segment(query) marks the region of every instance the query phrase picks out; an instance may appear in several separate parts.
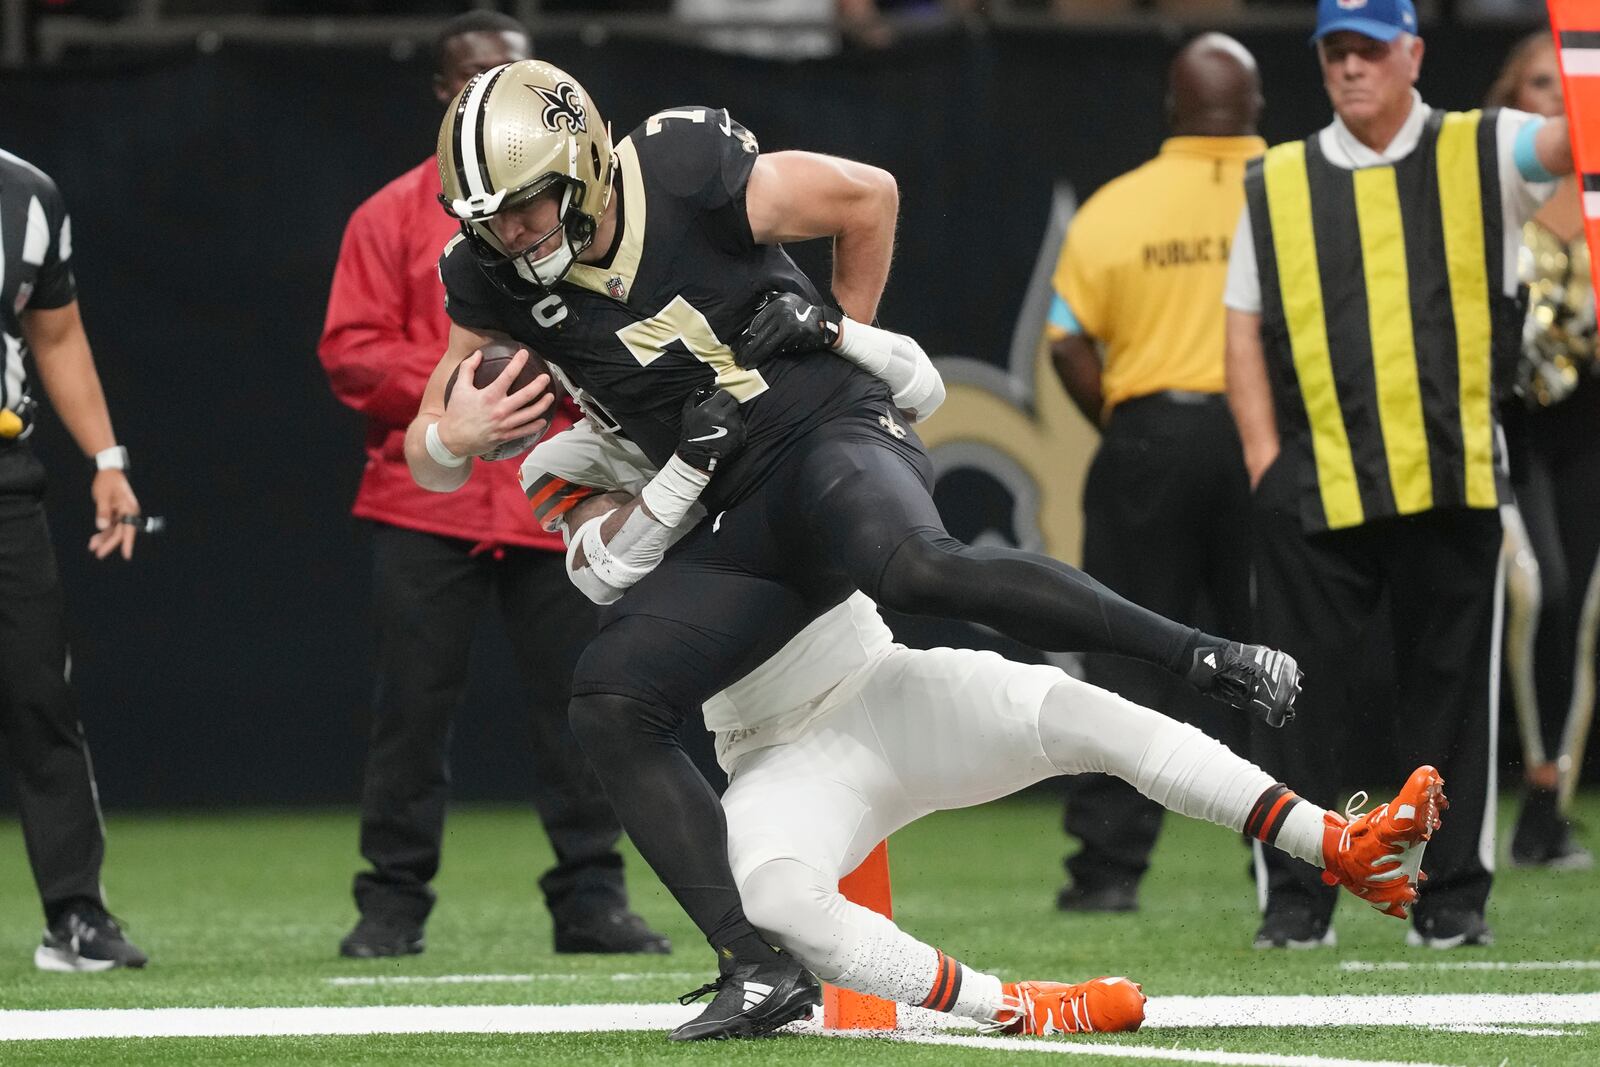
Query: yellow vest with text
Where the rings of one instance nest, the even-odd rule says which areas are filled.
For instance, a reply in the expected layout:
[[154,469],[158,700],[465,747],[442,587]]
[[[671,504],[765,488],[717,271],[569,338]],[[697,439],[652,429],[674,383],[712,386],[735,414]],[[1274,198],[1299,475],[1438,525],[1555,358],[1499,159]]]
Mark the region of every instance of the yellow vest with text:
[[1246,172],[1246,195],[1261,282],[1262,335],[1284,458],[1301,477],[1301,520],[1306,531],[1355,527],[1374,520],[1444,508],[1493,508],[1498,505],[1496,400],[1515,365],[1522,314],[1517,300],[1502,293],[1504,231],[1498,174],[1495,111],[1454,113],[1433,110],[1414,150],[1396,163],[1348,170],[1322,156],[1319,136],[1273,147]]

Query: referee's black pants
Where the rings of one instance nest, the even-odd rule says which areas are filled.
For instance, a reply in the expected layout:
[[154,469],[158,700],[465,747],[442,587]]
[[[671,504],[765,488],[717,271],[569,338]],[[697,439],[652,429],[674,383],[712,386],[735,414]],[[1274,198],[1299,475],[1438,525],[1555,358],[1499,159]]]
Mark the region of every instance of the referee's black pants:
[[[1257,763],[1308,800],[1332,809],[1350,789],[1391,786],[1372,777],[1395,765],[1433,764],[1441,771],[1450,805],[1425,854],[1423,869],[1428,875],[1412,917],[1419,925],[1443,911],[1483,914],[1492,882],[1497,726],[1501,524],[1494,509],[1441,509],[1332,532],[1304,534],[1298,517],[1299,481],[1291,464],[1282,459],[1266,471],[1254,497],[1254,562],[1256,629],[1262,639],[1296,657],[1306,679],[1291,723],[1278,731],[1254,722],[1252,752]],[[1331,915],[1339,890],[1323,885],[1317,870],[1274,849],[1257,848],[1258,869],[1268,912],[1297,908],[1321,920]],[[1392,628],[1397,689],[1392,707],[1360,708],[1353,699],[1363,668],[1359,651],[1386,593]]]
[[378,673],[361,806],[360,851],[373,867],[355,876],[354,895],[362,914],[420,926],[432,909],[450,777],[448,754],[452,720],[463,700],[473,635],[485,602],[492,596],[508,632],[518,669],[530,692],[533,745],[533,800],[558,861],[539,883],[556,924],[579,919],[588,910],[626,906],[617,818],[567,723],[572,667],[596,629],[596,610],[567,579],[562,553],[520,548],[474,552],[472,542],[373,523],[374,586],[378,639]]
[[15,789],[26,850],[48,922],[53,920],[75,899],[101,902],[100,872],[104,851],[104,836],[91,762],[69,681],[63,595],[41,499],[44,481],[42,466],[25,443],[0,446],[0,742]]
[[[1249,490],[1239,439],[1223,395],[1169,392],[1129,400],[1115,407],[1090,470],[1085,490],[1084,570],[1128,599],[1169,618],[1199,624],[1203,607],[1209,607],[1211,630],[1239,640],[1248,624]],[[1065,829],[1083,845],[1065,864],[1074,885],[1089,889],[1135,886],[1147,868],[1165,812],[1123,780],[1101,773],[1066,778]],[[1248,727],[1240,713],[1199,695],[1180,676],[1139,660],[1095,653],[1085,657],[1086,678],[1091,683],[1196,726],[1234,748],[1243,748]]]

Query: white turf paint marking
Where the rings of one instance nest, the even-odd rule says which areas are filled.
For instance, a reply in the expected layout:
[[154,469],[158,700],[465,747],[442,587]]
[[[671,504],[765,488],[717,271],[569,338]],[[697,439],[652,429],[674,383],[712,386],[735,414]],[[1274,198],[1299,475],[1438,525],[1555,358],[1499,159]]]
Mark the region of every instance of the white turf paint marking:
[[1567,971],[1600,970],[1600,960],[1516,961],[1458,961],[1454,962],[1368,961],[1346,960],[1339,964],[1340,970],[1356,972],[1423,970],[1456,971]]
[[[89,1038],[408,1034],[415,1033],[535,1033],[667,1030],[694,1016],[698,1008],[667,1004],[593,1004],[552,1006],[420,1006],[0,1011],[0,1041]],[[1373,1019],[1420,1019],[1428,1028],[1552,1037],[1557,1031],[1501,1027],[1501,1023],[1600,1023],[1600,994],[1539,995],[1465,994],[1400,996],[1166,997],[1151,1001],[1145,1027],[1252,1027],[1373,1025]],[[887,1036],[902,1042],[1068,1055],[1098,1055],[1106,1058],[1211,1064],[1227,1067],[1448,1067],[1438,1064],[1147,1046],[1081,1045],[1066,1039],[1029,1039],[904,1032]],[[927,1020],[929,1014],[907,1012],[906,1022]]]
[[1573,1036],[1573,1031],[1563,1029],[1530,1027],[1482,1025],[1448,1025],[1431,1027],[1431,1030],[1459,1033],[1494,1035],[1509,1035],[1543,1037]]
[[1149,999],[1145,1027],[1221,1027],[1288,1026],[1317,1027],[1368,1025],[1413,1025],[1436,1026],[1463,1025],[1600,1023],[1600,994],[1475,994],[1279,996],[1169,996]]
[[895,1035],[893,1040],[919,1044],[942,1045],[1023,1052],[1074,1055],[1226,1065],[1230,1067],[1447,1067],[1443,1065],[1416,1061],[1362,1060],[1305,1055],[1230,1052],[1218,1050],[1193,1050],[1102,1045],[1080,1045],[1045,1039],[945,1036],[916,1037]]
[[618,982],[630,982],[651,979],[685,980],[704,976],[704,972],[696,971],[592,974],[566,973],[492,974],[461,974],[430,976],[353,976],[331,977],[324,980],[329,985],[339,987],[385,986],[392,985],[431,985],[529,983],[541,981],[583,981],[596,980]]

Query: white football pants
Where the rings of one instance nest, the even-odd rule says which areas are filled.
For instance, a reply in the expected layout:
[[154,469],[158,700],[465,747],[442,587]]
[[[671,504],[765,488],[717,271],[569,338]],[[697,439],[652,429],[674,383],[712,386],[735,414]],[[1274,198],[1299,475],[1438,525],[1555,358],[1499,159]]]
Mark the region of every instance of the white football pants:
[[890,834],[930,812],[981,804],[1060,773],[1103,772],[1119,776],[1169,809],[1238,830],[1273,779],[1198,730],[1049,667],[1017,664],[988,651],[895,649],[878,666],[859,694],[819,722],[797,742],[751,751],[735,763],[725,797],[731,867],[750,921],[826,981],[901,1002],[916,1003],[927,994],[935,969],[936,951],[900,931],[891,921],[841,897],[836,883]]

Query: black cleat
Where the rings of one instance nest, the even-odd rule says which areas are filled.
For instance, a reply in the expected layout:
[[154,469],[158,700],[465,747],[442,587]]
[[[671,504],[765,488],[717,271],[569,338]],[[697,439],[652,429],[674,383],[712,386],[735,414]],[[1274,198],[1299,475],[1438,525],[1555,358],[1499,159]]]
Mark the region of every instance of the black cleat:
[[663,955],[671,953],[671,942],[667,937],[651,929],[640,916],[622,907],[595,910],[572,916],[566,916],[556,924],[554,934],[554,951],[561,954],[580,953],[613,954],[652,954]]
[[1574,839],[1571,824],[1558,810],[1557,794],[1554,790],[1528,789],[1515,826],[1510,849],[1510,857],[1514,867],[1540,867],[1556,870],[1586,870],[1592,868],[1594,861],[1593,855]]
[[144,968],[148,962],[148,956],[126,939],[119,924],[99,903],[85,900],[72,904],[46,929],[41,945],[35,950],[34,961],[37,969],[56,972],[93,972],[121,968]]
[[1186,679],[1200,692],[1262,717],[1269,726],[1281,727],[1294,717],[1294,703],[1301,689],[1302,676],[1293,657],[1266,647],[1230,642],[1224,645],[1202,646],[1195,651]]
[[761,1036],[789,1023],[810,1016],[813,1009],[821,1003],[821,989],[816,979],[790,956],[777,951],[771,961],[738,964],[716,981],[678,999],[686,1005],[710,993],[716,994],[709,1006],[697,1017],[673,1030],[669,1038],[675,1041],[713,1040]]
[[421,925],[403,920],[363,916],[352,930],[340,941],[339,952],[341,957],[362,959],[395,957],[423,953],[425,944]]

